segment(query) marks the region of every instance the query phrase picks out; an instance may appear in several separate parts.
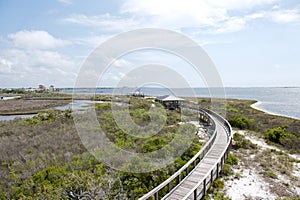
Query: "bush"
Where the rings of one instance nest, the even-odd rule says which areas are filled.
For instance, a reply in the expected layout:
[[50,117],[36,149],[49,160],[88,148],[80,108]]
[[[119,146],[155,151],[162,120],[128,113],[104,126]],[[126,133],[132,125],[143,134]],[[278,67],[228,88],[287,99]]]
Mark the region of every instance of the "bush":
[[265,138],[270,141],[278,144],[282,144],[282,140],[286,138],[289,134],[290,135],[287,131],[286,133],[286,127],[280,127],[276,128],[268,129],[265,134]]
[[224,181],[219,178],[217,179],[213,182],[213,183],[212,187],[220,190],[224,188]]
[[233,137],[234,142],[232,146],[235,149],[241,149],[239,148],[248,149],[256,149],[257,147],[257,145],[252,143],[251,141],[245,138],[246,137],[238,133],[235,133]]
[[222,175],[227,176],[235,174],[234,173],[234,172],[229,164],[224,164],[223,168],[221,172]]
[[238,163],[238,158],[232,154],[229,154],[227,159],[226,162],[227,164],[232,165],[237,165]]
[[251,129],[253,127],[254,121],[253,119],[250,119],[246,117],[239,115],[234,115],[230,117],[229,122],[232,126],[240,129]]

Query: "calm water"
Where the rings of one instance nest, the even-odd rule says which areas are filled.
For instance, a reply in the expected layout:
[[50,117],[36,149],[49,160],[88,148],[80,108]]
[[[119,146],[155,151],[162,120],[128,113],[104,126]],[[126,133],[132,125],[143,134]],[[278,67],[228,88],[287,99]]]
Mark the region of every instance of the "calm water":
[[[260,110],[273,114],[285,116],[300,119],[300,88],[225,88],[225,97],[228,98],[238,99],[255,100],[259,102],[252,106]],[[185,89],[174,89],[170,90],[162,88],[142,88],[141,91],[146,95],[150,95],[157,96],[161,95],[172,94],[180,96],[191,96],[206,97],[210,97],[209,89],[205,88],[194,88],[192,93]],[[87,88],[85,89],[76,89],[74,92],[78,94],[93,94],[94,92],[97,94],[111,94],[115,93],[120,94],[127,94],[133,90],[129,88],[114,89],[112,88],[103,88],[91,89]],[[94,102],[88,101],[75,101],[65,106],[53,108],[59,110],[64,110],[69,109],[73,107],[76,111],[77,110],[81,109]],[[1,116],[0,114],[0,120],[11,120],[17,117],[25,118],[35,116],[33,115],[23,115]],[[224,97],[221,89],[215,89],[216,97]],[[63,89],[62,92],[65,93],[72,94],[74,89]]]
[[[241,99],[256,100],[260,103],[255,104],[254,107],[269,113],[300,119],[300,88],[264,88],[260,87],[258,88],[225,88],[226,98]],[[190,93],[187,89],[174,89],[170,90],[162,88],[142,88],[141,91],[146,95],[156,95],[174,94],[180,96],[191,96],[206,97],[210,97],[208,88],[194,88],[193,90],[194,94]],[[127,94],[133,90],[129,88],[121,88],[117,89],[109,88],[103,88],[91,89],[87,88],[85,89],[76,89],[74,92],[80,94],[80,93],[85,94],[95,93],[98,94],[110,94],[114,93],[121,94]],[[221,89],[214,89],[217,94],[215,97],[223,97]],[[73,91],[73,89],[63,89],[62,92],[71,94]]]
[[[94,103],[102,103],[102,101],[98,101],[80,100],[76,100],[66,105],[62,106],[55,107],[52,109],[59,110],[65,110],[72,109],[78,111],[84,110],[85,109],[90,105]],[[37,115],[38,114],[25,114],[23,115],[0,115],[0,121],[3,121],[12,120],[16,118],[30,118]]]

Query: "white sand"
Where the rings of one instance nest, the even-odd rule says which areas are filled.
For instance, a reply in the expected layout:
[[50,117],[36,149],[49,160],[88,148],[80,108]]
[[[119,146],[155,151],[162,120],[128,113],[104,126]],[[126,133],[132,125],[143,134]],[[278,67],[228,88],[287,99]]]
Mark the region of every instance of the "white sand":
[[254,171],[249,170],[251,169],[244,169],[241,173],[241,177],[226,181],[226,193],[232,200],[253,199],[276,199],[276,196],[272,194],[271,193],[269,189],[269,184],[265,182],[261,176],[257,173]]
[[[240,174],[240,177],[238,178],[231,177],[230,179],[225,181],[225,190],[226,195],[234,200],[253,199],[275,199],[278,197],[270,191],[270,186],[268,182],[264,179],[263,175],[259,173],[256,169],[250,167],[241,167],[241,169],[234,169],[234,172]],[[238,132],[240,134],[244,135],[246,139],[249,139],[253,143],[258,145],[261,151],[268,149],[274,149],[280,151],[278,148],[267,144],[264,140],[255,136],[249,134],[245,131],[234,131],[234,133]],[[300,178],[300,163],[295,163],[295,168],[293,174],[295,177]],[[289,182],[289,180],[286,180],[286,177],[279,175],[277,182]],[[300,197],[300,188],[295,186],[293,189]],[[289,155],[294,158],[299,159],[300,155]]]

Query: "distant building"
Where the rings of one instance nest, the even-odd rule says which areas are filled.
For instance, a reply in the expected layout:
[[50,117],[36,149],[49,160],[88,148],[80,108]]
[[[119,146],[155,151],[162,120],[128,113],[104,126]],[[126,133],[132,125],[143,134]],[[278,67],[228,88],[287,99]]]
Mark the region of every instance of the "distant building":
[[39,90],[43,92],[47,90],[46,86],[42,85],[39,85]]
[[160,96],[155,99],[155,101],[159,102],[160,103],[166,107],[167,109],[171,110],[180,109],[182,104],[185,100],[185,99],[180,98],[170,95],[163,95],[165,96]]
[[55,90],[55,89],[54,85],[50,85],[49,90],[49,92],[54,92]]

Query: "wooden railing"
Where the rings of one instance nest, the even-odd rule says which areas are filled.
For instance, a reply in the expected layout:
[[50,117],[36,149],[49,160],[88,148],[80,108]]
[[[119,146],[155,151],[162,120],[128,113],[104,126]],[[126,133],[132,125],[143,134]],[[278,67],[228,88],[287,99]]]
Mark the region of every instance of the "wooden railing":
[[[228,148],[230,143],[231,137],[231,132],[232,132],[230,124],[223,118],[217,114],[210,110],[206,109],[197,109],[202,113],[207,115],[210,119],[213,127],[214,127],[214,131],[209,140],[205,145],[199,152],[174,174],[162,183],[152,190],[140,198],[140,200],[145,200],[153,196],[155,200],[159,200],[159,193],[167,187],[167,191],[169,192],[178,185],[181,181],[182,175],[184,171],[187,176],[200,162],[206,154],[211,148],[215,141],[217,134],[216,126],[215,122],[213,118],[218,119],[218,121],[222,123],[224,128],[227,133],[227,143],[228,143],[227,147],[217,163],[211,167],[213,170],[209,172],[204,180],[200,180],[198,184],[191,190],[191,194],[195,195],[195,197],[203,196],[207,190],[207,185],[210,185],[209,181],[213,181],[215,178],[213,177],[218,177],[220,171],[227,157],[228,153]],[[177,180],[177,183],[173,188],[171,183]],[[200,191],[199,188],[201,184],[205,187]],[[212,179],[208,179],[209,175],[211,175]],[[216,172],[212,171],[216,168]],[[187,197],[187,199],[190,195],[190,192]],[[191,109],[196,109],[194,108],[188,108]]]
[[[210,110],[206,109],[201,109],[198,111],[205,113],[209,116],[212,116],[222,123],[223,127],[227,134],[227,146],[222,155],[219,159],[218,162],[213,165],[210,171],[206,174],[204,179],[199,181],[187,196],[185,197],[188,198],[193,194],[193,199],[198,199],[205,195],[209,185],[218,177],[228,155],[228,150],[231,140],[231,136],[232,130],[230,125],[225,119],[214,112]],[[213,133],[209,140],[201,150],[190,160],[174,174],[158,186],[139,199],[144,200],[154,196],[154,199],[159,199],[159,192],[168,186],[168,193],[174,188],[171,188],[171,181],[177,180],[178,185],[181,181],[182,174],[184,171],[188,175],[191,168],[195,168],[197,165],[203,158],[210,149],[215,141],[217,134],[216,127]],[[212,123],[215,128],[215,122],[212,117],[209,117]]]
[[206,109],[205,110],[206,112],[211,115],[215,118],[220,122],[222,123],[222,127],[223,127],[227,134],[227,145],[217,162],[213,165],[203,178],[199,180],[197,184],[191,189],[189,193],[185,195],[185,197],[181,199],[183,200],[188,199],[193,199],[195,200],[200,199],[205,196],[207,191],[209,187],[213,182],[213,181],[219,177],[219,174],[228,156],[230,144],[231,144],[232,136],[232,129],[229,123],[229,122],[219,115],[210,110]]

